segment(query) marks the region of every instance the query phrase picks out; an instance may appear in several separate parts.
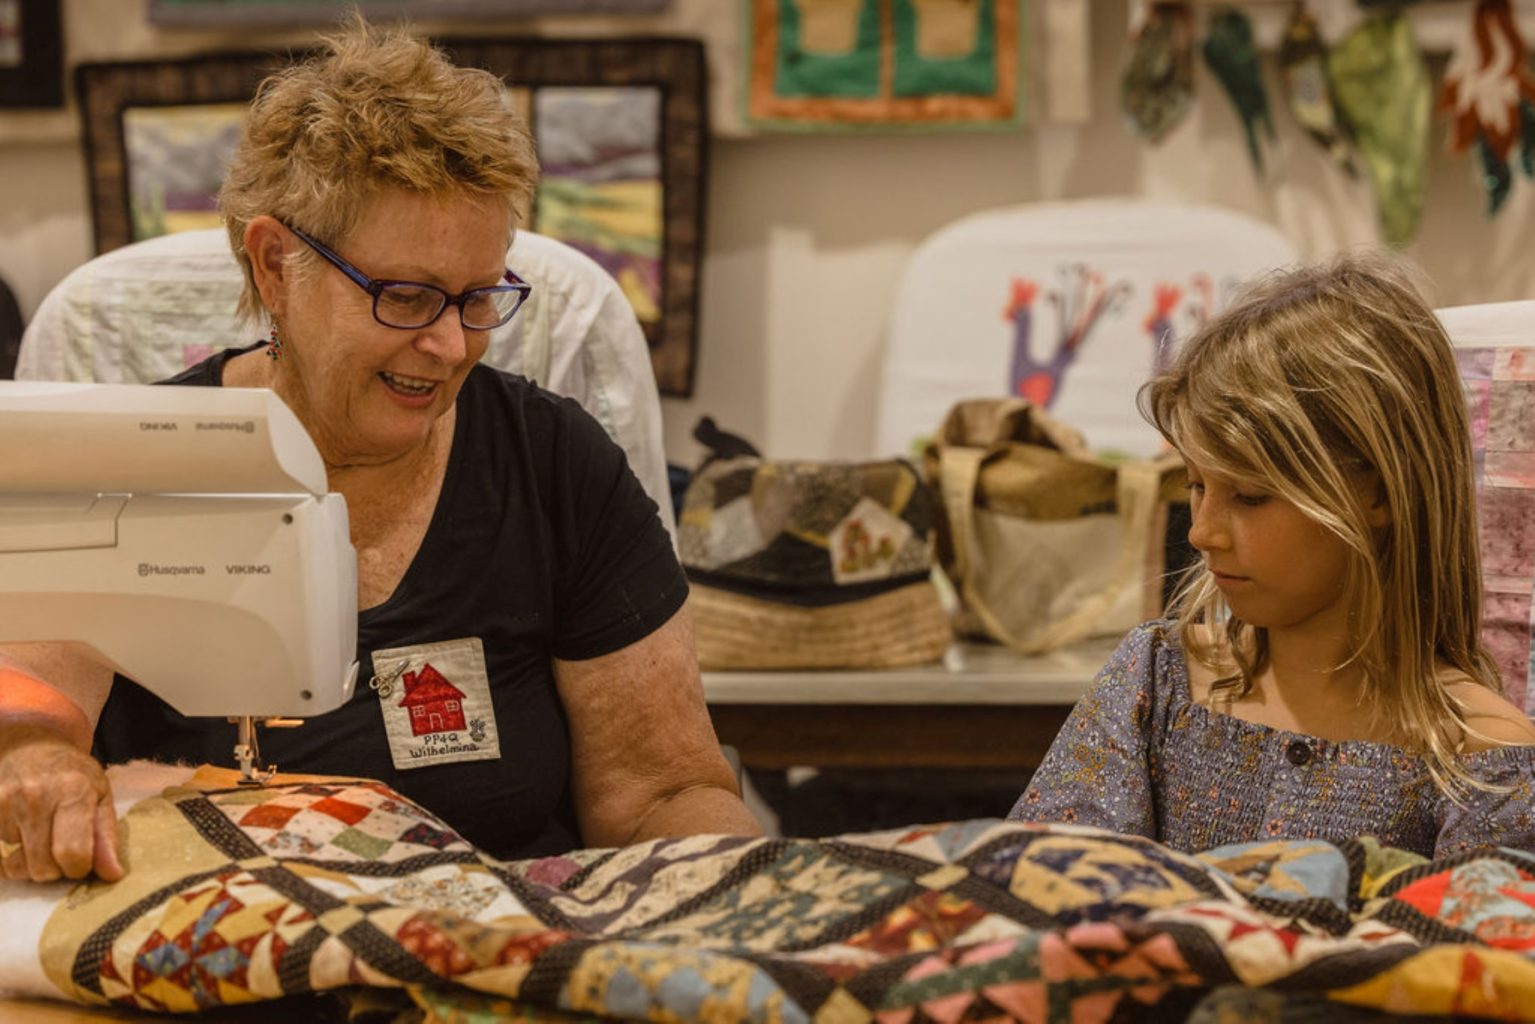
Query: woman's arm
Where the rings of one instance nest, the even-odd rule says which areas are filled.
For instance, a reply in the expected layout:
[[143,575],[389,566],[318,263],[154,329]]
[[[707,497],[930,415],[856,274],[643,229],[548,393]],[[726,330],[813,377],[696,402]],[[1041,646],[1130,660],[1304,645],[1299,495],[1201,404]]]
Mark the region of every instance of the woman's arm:
[[707,712],[694,651],[690,620],[685,607],[649,636],[609,654],[585,660],[555,660],[557,686],[570,723],[575,803],[584,842],[590,846],[620,846],[662,836],[707,833],[761,835],[761,827],[740,799],[733,771],[721,752]]
[[0,646],[0,843],[4,844],[0,870],[7,878],[49,881],[62,877],[79,878],[93,872],[109,882],[124,874],[118,857],[112,796],[104,771],[89,754],[96,721],[110,691],[114,673],[84,644],[49,643]]

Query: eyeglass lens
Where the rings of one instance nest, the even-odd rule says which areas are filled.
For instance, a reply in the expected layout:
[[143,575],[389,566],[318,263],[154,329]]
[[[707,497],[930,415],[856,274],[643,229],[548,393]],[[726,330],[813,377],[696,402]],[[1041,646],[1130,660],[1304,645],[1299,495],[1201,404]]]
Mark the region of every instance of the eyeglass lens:
[[[379,291],[375,304],[375,316],[386,325],[402,328],[418,328],[435,320],[447,302],[447,295],[435,289],[411,284],[391,284]],[[461,321],[468,329],[493,329],[506,321],[519,304],[521,296],[516,290],[485,290],[471,293],[461,305]]]

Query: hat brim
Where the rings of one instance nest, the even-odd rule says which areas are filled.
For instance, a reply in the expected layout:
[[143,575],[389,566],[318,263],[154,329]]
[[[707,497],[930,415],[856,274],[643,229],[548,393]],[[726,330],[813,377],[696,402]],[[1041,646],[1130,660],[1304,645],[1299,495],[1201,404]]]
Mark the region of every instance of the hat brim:
[[948,618],[930,581],[925,580],[870,597],[829,605],[811,607],[772,602],[696,583],[691,586],[688,605],[692,613],[700,668],[715,670],[864,668],[905,666],[940,660],[952,639]]

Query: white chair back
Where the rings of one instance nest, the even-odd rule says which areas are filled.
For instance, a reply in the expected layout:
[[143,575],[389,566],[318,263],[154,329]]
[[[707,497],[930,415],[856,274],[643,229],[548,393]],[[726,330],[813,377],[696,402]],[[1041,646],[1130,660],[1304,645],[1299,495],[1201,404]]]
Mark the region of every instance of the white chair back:
[[1146,201],[1096,200],[1003,208],[966,217],[926,239],[910,261],[893,309],[876,432],[878,454],[904,453],[938,427],[946,411],[959,399],[1017,394],[1049,407],[1054,415],[1084,432],[1093,449],[1143,456],[1156,452],[1160,439],[1135,411],[1134,394],[1175,341],[1223,307],[1237,287],[1256,275],[1296,261],[1295,248],[1272,227],[1230,211]]

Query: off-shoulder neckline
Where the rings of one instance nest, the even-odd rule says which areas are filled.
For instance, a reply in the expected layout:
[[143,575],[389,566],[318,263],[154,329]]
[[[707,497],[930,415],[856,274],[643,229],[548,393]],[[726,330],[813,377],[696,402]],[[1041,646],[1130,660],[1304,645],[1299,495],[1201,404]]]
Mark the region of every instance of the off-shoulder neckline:
[[[1212,709],[1193,699],[1186,655],[1175,620],[1158,620],[1148,627],[1155,632],[1158,645],[1170,655],[1171,676],[1160,681],[1171,689],[1170,711],[1192,714],[1211,728],[1220,729],[1233,738],[1243,736],[1262,738],[1278,747],[1301,741],[1308,745],[1319,759],[1341,759],[1356,763],[1401,762],[1409,758],[1414,766],[1422,766],[1425,760],[1421,754],[1398,745],[1366,740],[1331,740],[1244,719]],[[1456,755],[1467,767],[1493,767],[1508,763],[1535,768],[1535,745],[1513,745]]]

